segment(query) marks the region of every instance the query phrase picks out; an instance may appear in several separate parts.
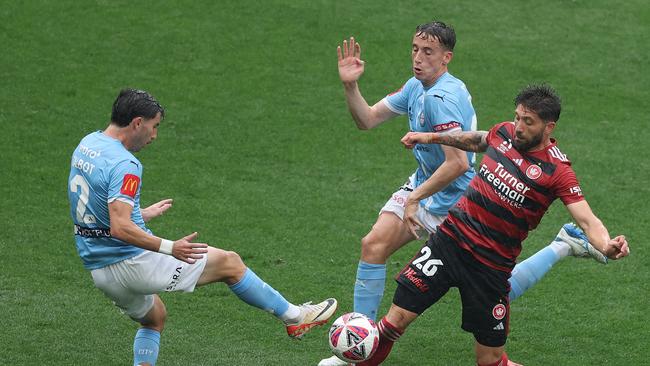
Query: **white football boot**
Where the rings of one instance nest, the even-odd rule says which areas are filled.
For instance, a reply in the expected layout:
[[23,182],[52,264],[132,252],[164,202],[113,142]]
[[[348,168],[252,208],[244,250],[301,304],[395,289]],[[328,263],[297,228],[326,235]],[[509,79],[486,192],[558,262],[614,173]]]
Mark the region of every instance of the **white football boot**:
[[312,305],[311,302],[300,305],[301,316],[301,320],[293,323],[285,323],[287,332],[290,338],[300,339],[314,327],[326,324],[334,314],[337,308],[337,299],[329,298],[318,304]]
[[570,255],[577,257],[590,257],[600,263],[607,264],[607,257],[590,244],[588,239],[584,233],[579,227],[572,223],[568,223],[563,225],[563,226],[558,233],[554,241],[563,242],[569,245],[571,249]]
[[318,366],[348,366],[349,364],[345,361],[342,360],[335,356],[331,356],[331,357],[324,359],[321,360],[318,364]]

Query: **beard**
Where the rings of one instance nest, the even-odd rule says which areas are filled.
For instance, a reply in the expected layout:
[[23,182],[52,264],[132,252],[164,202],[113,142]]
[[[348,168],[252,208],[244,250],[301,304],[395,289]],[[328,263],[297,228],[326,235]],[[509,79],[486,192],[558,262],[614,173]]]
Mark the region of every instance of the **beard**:
[[516,139],[513,139],[513,145],[515,149],[521,152],[526,152],[538,146],[542,141],[543,137],[543,133],[534,136],[532,136],[530,140],[521,140],[517,141]]

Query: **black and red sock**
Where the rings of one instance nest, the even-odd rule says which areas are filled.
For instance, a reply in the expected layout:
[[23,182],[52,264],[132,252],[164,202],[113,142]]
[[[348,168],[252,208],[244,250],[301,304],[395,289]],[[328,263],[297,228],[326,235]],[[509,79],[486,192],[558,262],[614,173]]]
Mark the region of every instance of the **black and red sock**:
[[356,364],[359,366],[376,366],[381,364],[389,355],[395,341],[397,341],[404,331],[399,329],[392,324],[384,317],[377,323],[380,335],[378,348],[371,358],[361,363]]

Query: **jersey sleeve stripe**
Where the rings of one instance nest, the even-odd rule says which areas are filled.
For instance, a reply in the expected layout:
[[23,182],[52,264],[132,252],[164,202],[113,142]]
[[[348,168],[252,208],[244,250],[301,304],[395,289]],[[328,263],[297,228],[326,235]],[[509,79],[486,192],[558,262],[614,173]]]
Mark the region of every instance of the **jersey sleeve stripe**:
[[504,140],[506,141],[510,141],[512,140],[512,136],[510,134],[507,130],[505,126],[506,125],[503,125],[497,130],[496,135],[500,137]]
[[108,203],[111,203],[115,201],[118,201],[126,203],[134,207],[135,203],[131,200],[123,197],[114,197],[108,199]]
[[569,161],[568,160],[565,154],[562,153],[557,146],[554,146],[548,150],[550,154],[550,155],[559,160],[565,162]]

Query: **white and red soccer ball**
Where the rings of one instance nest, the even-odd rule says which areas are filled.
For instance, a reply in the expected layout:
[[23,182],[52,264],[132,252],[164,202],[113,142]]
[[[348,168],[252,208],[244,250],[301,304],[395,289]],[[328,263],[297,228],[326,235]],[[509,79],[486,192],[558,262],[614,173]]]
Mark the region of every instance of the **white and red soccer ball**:
[[345,314],[335,320],[330,329],[329,334],[329,344],[333,354],[342,360],[352,363],[358,363],[369,359],[377,349],[379,344],[379,332],[375,322],[363,314],[354,312]]

